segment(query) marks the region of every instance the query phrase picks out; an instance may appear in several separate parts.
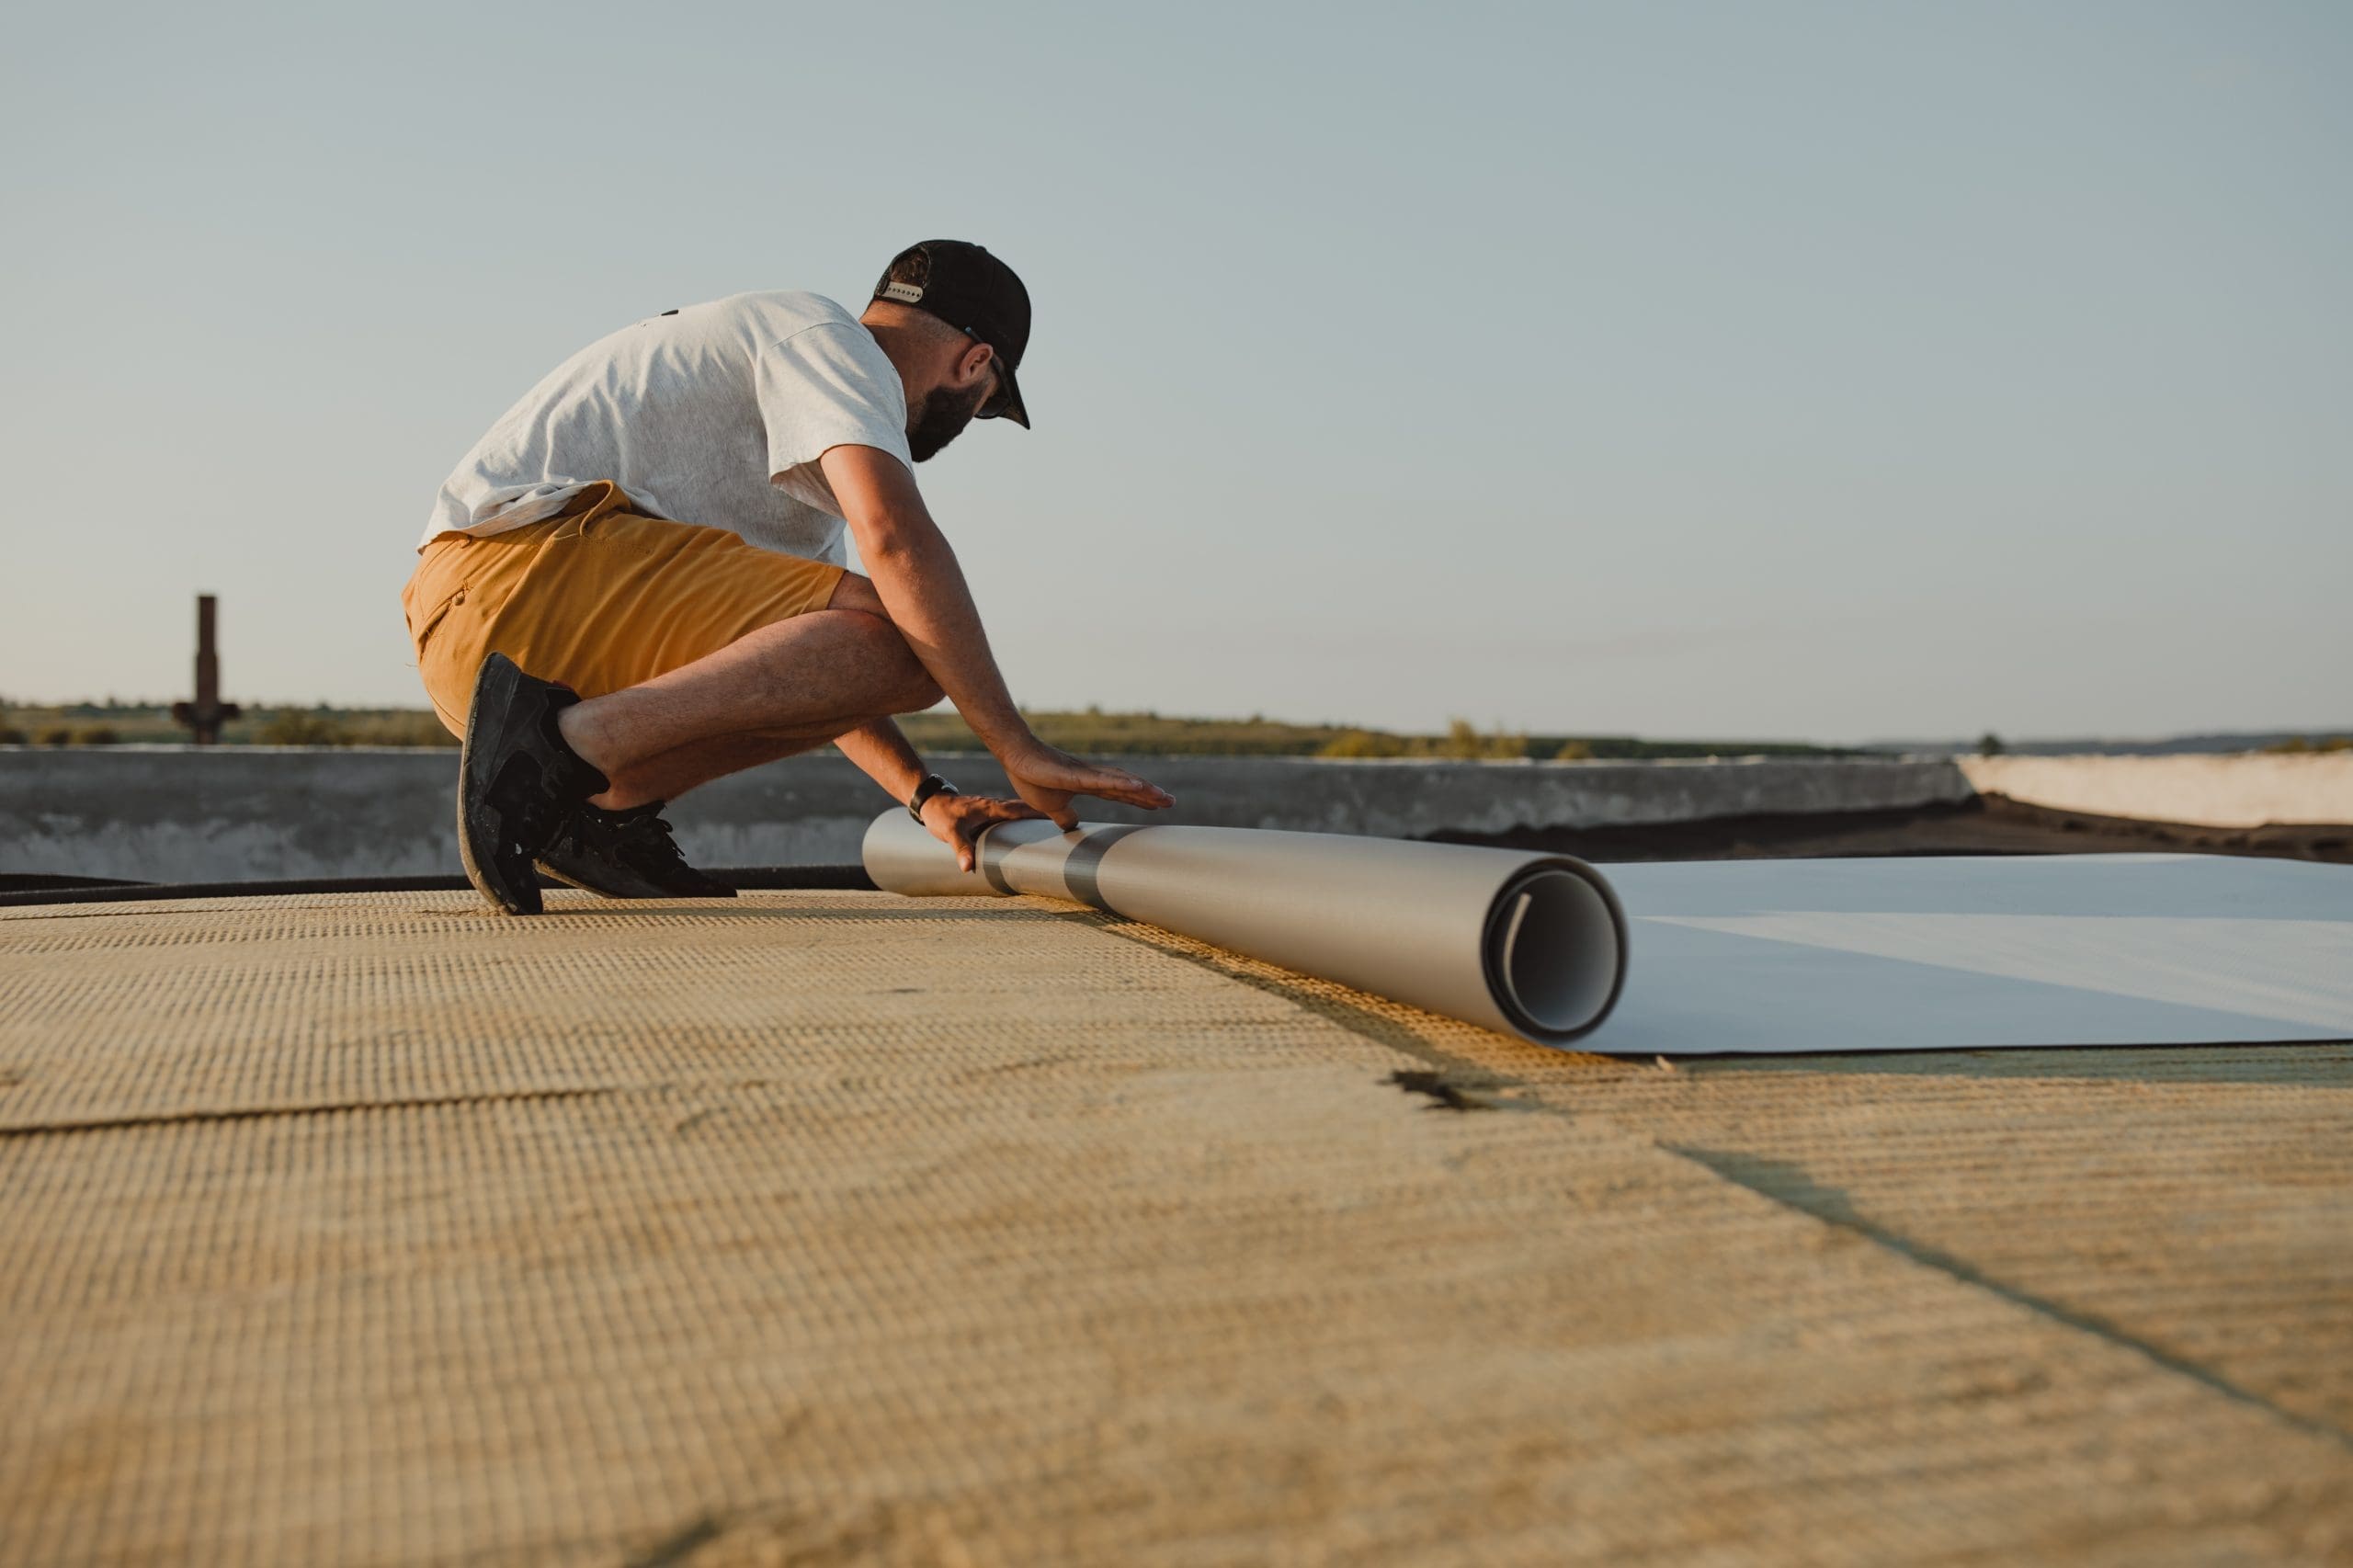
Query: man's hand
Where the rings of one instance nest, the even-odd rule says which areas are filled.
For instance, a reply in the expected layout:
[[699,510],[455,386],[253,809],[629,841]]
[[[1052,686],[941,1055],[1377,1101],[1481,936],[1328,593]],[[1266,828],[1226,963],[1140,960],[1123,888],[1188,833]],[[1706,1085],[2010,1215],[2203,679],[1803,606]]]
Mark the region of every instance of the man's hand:
[[923,804],[922,820],[926,829],[955,851],[960,869],[969,872],[975,869],[977,839],[981,833],[997,823],[1040,818],[1043,813],[1022,802],[984,797],[945,793],[933,796]]
[[1030,736],[1025,743],[1006,747],[996,755],[1017,796],[1067,832],[1079,822],[1070,804],[1073,796],[1088,795],[1149,809],[1164,809],[1176,803],[1168,792],[1122,769],[1084,761]]

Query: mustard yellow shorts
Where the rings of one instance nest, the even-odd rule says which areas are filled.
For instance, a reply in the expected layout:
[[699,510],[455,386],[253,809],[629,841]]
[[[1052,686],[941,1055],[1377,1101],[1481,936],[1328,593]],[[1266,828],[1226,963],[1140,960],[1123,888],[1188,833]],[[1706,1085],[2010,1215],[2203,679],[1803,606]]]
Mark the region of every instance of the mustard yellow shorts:
[[642,516],[615,484],[602,481],[575,496],[562,516],[487,538],[443,533],[426,546],[402,598],[424,686],[442,723],[461,736],[478,665],[492,652],[505,653],[529,675],[566,685],[586,699],[637,685],[709,654],[758,628],[826,607],[845,573],[839,566],[758,549],[726,530]]

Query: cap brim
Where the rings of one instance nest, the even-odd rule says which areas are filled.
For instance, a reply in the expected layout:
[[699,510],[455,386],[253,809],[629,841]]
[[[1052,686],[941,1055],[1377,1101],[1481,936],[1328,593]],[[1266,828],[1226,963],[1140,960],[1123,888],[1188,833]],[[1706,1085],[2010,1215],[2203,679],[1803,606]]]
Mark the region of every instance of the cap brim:
[[1019,387],[1016,373],[999,360],[999,372],[1003,377],[1009,401],[1005,410],[994,417],[1011,420],[1026,429],[1030,428],[1030,422],[1026,410],[1026,403]]

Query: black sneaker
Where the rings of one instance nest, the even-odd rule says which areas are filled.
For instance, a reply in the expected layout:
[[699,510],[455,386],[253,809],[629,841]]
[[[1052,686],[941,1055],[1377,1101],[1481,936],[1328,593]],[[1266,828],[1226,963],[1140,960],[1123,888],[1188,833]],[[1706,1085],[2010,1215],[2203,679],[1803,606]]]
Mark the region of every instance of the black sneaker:
[[613,899],[735,897],[737,890],[688,866],[672,835],[671,825],[658,815],[665,802],[655,801],[617,812],[584,804],[566,816],[553,838],[536,858],[538,869],[559,881]]
[[576,808],[609,786],[606,777],[574,753],[559,733],[556,715],[580,699],[565,687],[528,676],[503,653],[487,655],[478,672],[468,716],[458,795],[458,837],[466,872],[475,888],[507,914],[538,914],[543,906],[532,863]]

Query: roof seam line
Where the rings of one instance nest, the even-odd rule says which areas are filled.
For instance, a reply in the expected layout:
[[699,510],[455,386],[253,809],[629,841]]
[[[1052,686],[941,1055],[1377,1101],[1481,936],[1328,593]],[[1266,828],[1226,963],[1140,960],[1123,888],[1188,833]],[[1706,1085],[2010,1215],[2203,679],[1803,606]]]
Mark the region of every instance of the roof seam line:
[[167,1126],[345,1114],[376,1110],[443,1108],[491,1103],[564,1100],[607,1096],[631,1089],[655,1086],[617,1085],[298,1105],[198,1109],[108,1118],[67,1119],[0,1126],[0,1139],[126,1131]]
[[1661,1142],[1655,1146],[1783,1209],[1849,1234],[1972,1289],[1985,1291],[2052,1322],[2118,1346],[2170,1373],[2189,1380],[2234,1402],[2262,1412],[2299,1430],[2353,1453],[2353,1432],[2286,1408],[2203,1366],[2168,1351],[2103,1319],[2004,1282],[1959,1257],[1910,1238],[1857,1214],[1831,1212],[1744,1176],[1736,1167],[1736,1157],[1722,1152]]

